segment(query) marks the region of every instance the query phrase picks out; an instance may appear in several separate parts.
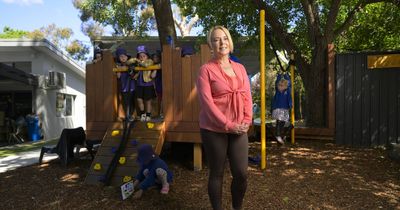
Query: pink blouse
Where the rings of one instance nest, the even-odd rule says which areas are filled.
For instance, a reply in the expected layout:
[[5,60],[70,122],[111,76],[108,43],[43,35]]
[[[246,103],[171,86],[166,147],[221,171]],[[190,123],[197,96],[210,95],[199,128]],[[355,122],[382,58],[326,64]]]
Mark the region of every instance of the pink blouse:
[[230,61],[232,68],[236,75],[232,77],[226,74],[217,62],[216,60],[211,60],[202,66],[201,66],[198,79],[197,80],[197,88],[200,104],[200,109],[199,124],[201,128],[217,132],[228,133],[232,132],[236,124],[246,123],[251,125],[252,121],[252,101],[249,80],[244,66],[231,60]]

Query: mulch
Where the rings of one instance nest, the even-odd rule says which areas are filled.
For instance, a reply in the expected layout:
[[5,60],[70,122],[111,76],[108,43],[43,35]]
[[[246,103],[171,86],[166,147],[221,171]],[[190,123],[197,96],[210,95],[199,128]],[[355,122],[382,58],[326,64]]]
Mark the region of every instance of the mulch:
[[[281,147],[274,142],[267,142],[267,170],[261,171],[257,165],[249,165],[248,186],[244,202],[244,209],[400,209],[400,164],[389,159],[385,150],[381,148],[363,148],[359,149],[340,146],[326,142],[302,141],[295,144]],[[208,171],[206,165],[202,171],[193,171],[190,167],[190,158],[183,159],[167,153],[163,157],[174,173],[174,179],[169,195],[161,195],[157,189],[146,191],[140,200],[128,199],[122,202],[118,188],[87,185],[83,183],[91,163],[89,158],[74,161],[66,168],[62,167],[57,160],[40,165],[35,165],[26,167],[0,174],[0,199],[1,209],[153,209],[210,209],[207,191],[207,181]],[[225,209],[230,209],[230,185],[231,177],[228,165],[225,171],[223,201]],[[249,147],[250,155],[255,156],[259,154],[260,148],[259,142],[252,142]]]

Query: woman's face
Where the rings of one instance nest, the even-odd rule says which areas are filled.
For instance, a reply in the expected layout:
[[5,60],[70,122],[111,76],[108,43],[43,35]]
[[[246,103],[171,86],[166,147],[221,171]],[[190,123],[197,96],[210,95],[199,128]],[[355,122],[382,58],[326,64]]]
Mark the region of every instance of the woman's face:
[[148,59],[148,58],[147,54],[143,53],[139,53],[138,58],[139,60],[144,61]]
[[215,55],[219,57],[229,55],[230,51],[230,46],[228,37],[221,29],[217,29],[213,31],[211,38],[212,49]]

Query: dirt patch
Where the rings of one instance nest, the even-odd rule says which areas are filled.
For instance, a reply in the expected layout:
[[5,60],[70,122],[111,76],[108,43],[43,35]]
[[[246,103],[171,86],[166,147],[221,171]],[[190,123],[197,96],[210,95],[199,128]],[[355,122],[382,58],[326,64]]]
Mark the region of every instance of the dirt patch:
[[[244,209],[400,209],[400,165],[391,161],[383,149],[355,149],[337,146],[333,144],[306,141],[284,147],[278,147],[275,143],[267,142],[267,170],[261,171],[257,165],[250,165],[249,170],[248,187],[244,203]],[[68,168],[63,168],[57,160],[40,166],[35,165],[0,174],[0,202],[3,209],[211,209],[207,194],[207,167],[199,172],[193,171],[179,161],[172,159],[169,155],[164,158],[168,163],[174,173],[175,179],[170,192],[167,196],[163,196],[155,189],[147,191],[141,200],[128,199],[122,202],[117,188],[94,186],[82,184],[90,166],[91,160],[85,159],[73,162]],[[224,182],[224,205],[226,209],[230,209],[230,173],[227,167]],[[259,155],[260,143],[250,143],[250,156]]]

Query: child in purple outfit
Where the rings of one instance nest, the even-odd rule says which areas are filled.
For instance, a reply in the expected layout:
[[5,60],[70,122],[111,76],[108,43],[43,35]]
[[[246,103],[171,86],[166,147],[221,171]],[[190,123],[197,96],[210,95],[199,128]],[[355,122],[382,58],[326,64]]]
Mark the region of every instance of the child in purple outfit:
[[127,52],[124,48],[118,48],[116,51],[116,62],[117,68],[128,68],[128,71],[122,72],[117,72],[117,77],[120,83],[120,89],[122,97],[122,103],[126,118],[131,121],[135,118],[131,115],[133,115],[135,104],[134,105],[135,91],[135,85],[136,87],[135,80],[133,79],[135,72],[134,74],[133,67],[129,64],[128,60],[130,57]]
[[134,189],[138,188],[138,189],[133,196],[134,199],[137,199],[141,197],[144,191],[151,187],[155,185],[160,185],[161,187],[160,193],[164,194],[168,194],[169,190],[169,187],[173,177],[172,172],[168,168],[167,164],[154,153],[152,146],[147,144],[143,144],[138,148],[138,152],[137,161],[140,167],[139,171],[135,177],[134,185]]
[[[137,88],[136,90],[138,106],[140,110],[140,121],[144,122],[145,121],[150,121],[151,119],[152,103],[151,105],[152,99],[156,97],[154,86],[154,80],[153,80],[156,76],[156,70],[151,71],[139,71],[139,72],[136,78],[137,80]],[[153,65],[153,61],[149,57],[148,51],[144,45],[137,46],[137,65],[143,67],[147,67]]]

